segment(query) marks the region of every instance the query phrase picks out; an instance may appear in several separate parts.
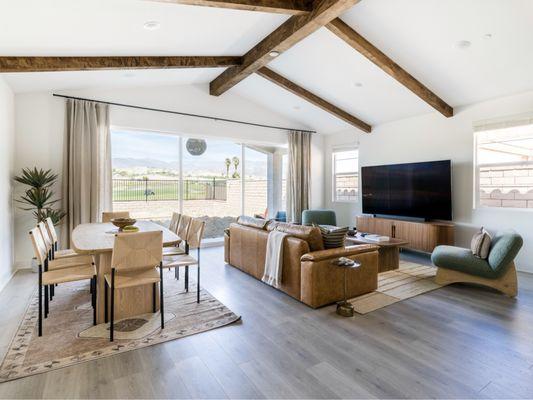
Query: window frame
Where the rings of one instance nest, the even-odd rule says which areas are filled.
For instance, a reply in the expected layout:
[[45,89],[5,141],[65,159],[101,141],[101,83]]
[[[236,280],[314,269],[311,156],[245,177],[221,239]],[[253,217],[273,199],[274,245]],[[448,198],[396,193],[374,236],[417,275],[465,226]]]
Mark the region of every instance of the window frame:
[[533,122],[529,123],[505,126],[503,123],[495,127],[491,127],[474,129],[473,152],[473,202],[472,206],[474,210],[487,210],[499,212],[505,212],[509,211],[518,212],[532,212],[533,208],[525,207],[509,207],[489,205],[482,205],[480,192],[481,188],[480,178],[481,172],[481,168],[486,167],[518,166],[525,166],[529,165],[533,166],[533,161],[512,162],[480,163],[478,161],[479,145],[479,136],[483,133],[494,130],[530,125],[533,127]]
[[[331,169],[331,177],[332,181],[331,188],[332,188],[331,195],[332,203],[359,203],[360,187],[360,179],[359,152],[359,146],[345,146],[343,147],[336,147],[332,149],[331,156]],[[357,184],[357,189],[355,199],[351,200],[337,199],[337,175],[345,175],[347,176],[356,174]],[[355,170],[353,171],[342,173],[337,174],[336,169],[336,153],[350,152],[348,151],[357,151],[357,164]]]

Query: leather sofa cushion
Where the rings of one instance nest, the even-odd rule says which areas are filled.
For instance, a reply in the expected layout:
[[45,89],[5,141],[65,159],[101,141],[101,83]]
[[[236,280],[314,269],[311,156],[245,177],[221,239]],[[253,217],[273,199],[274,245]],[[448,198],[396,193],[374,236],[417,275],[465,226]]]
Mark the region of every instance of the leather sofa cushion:
[[359,245],[349,246],[342,248],[330,249],[308,253],[303,255],[301,258],[301,261],[312,261],[317,262],[325,260],[332,260],[338,257],[346,257],[354,255],[377,251],[379,250],[379,246],[371,244],[361,244]]
[[276,230],[284,232],[290,235],[290,236],[298,238],[308,242],[310,251],[315,251],[324,250],[324,246],[322,236],[319,228],[317,227],[298,225],[287,223],[272,221],[265,227],[269,231]]

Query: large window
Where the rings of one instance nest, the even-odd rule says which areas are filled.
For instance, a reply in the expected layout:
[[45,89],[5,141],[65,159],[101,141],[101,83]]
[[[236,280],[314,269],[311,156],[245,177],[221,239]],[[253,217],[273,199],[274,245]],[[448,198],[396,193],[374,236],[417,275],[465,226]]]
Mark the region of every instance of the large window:
[[118,211],[129,211],[134,218],[155,220],[164,223],[168,222],[173,212],[179,212],[206,220],[205,238],[221,238],[225,228],[243,214],[252,216],[255,214],[264,215],[266,210],[276,212],[273,208],[273,185],[281,191],[281,179],[273,180],[272,154],[277,150],[271,147],[259,147],[237,143],[221,139],[197,139],[167,134],[113,129],[111,135],[112,141],[113,193],[113,210]]
[[477,193],[476,197],[478,206],[508,208],[533,208],[533,124],[519,126],[477,131],[476,134],[476,155],[475,172],[477,183]]
[[352,202],[358,200],[359,185],[358,160],[358,149],[351,149],[349,150],[339,150],[333,151],[332,157],[333,201],[336,202]]
[[113,130],[111,135],[112,147],[113,211],[129,211],[134,218],[144,219],[165,220],[175,211],[179,209],[179,181],[180,173],[179,150],[180,138],[175,136],[148,132]]

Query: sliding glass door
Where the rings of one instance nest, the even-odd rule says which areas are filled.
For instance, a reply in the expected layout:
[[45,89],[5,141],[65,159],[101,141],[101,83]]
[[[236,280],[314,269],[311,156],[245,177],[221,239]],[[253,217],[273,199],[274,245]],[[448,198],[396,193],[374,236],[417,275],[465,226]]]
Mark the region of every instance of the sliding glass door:
[[182,138],[182,145],[182,190],[183,195],[182,212],[193,217],[200,217],[206,221],[205,238],[213,238],[222,237],[225,229],[242,214],[241,193],[242,146],[225,140],[211,139],[200,140],[192,138]]
[[113,197],[113,209],[117,211],[129,211],[134,218],[149,219],[168,223],[173,211],[204,219],[206,223],[205,239],[222,237],[225,229],[241,215],[268,217],[274,215],[278,210],[273,210],[273,188],[278,185],[281,192],[282,179],[273,179],[272,153],[276,149],[241,144],[221,139],[201,139],[158,133],[113,129],[112,134]]

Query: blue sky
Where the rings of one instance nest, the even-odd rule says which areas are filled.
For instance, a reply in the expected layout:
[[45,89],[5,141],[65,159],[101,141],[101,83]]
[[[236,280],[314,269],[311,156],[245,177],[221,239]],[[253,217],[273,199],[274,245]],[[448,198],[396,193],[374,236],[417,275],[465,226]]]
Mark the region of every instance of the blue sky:
[[[153,159],[168,162],[178,162],[179,154],[179,138],[172,135],[133,131],[114,130],[111,135],[112,153],[112,158]],[[208,171],[218,174],[225,173],[224,159],[236,156],[241,158],[241,146],[226,140],[209,139],[207,139],[207,150],[200,156],[191,156],[184,147],[183,154],[183,165],[185,175],[192,173],[196,170]],[[266,176],[266,164],[267,156],[259,152],[247,149],[246,153],[247,167],[247,175]],[[187,138],[186,137],[183,141],[184,146]],[[233,167],[229,170],[233,172]]]

